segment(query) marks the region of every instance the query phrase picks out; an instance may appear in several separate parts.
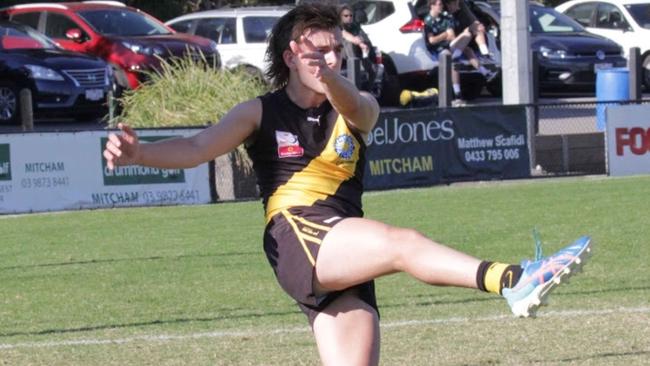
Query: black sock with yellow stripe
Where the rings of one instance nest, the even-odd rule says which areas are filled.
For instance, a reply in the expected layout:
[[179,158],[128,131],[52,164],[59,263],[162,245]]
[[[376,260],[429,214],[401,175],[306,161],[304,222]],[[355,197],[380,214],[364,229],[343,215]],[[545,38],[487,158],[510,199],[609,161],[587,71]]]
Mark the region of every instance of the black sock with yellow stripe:
[[519,280],[523,271],[521,266],[495,262],[482,261],[479,266],[476,279],[478,288],[483,291],[500,294],[503,288],[512,288]]

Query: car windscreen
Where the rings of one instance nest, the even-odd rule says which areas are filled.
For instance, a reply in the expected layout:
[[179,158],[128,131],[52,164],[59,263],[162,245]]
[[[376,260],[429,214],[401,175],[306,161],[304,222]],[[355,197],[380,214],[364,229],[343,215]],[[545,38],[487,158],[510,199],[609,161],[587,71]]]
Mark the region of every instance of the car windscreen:
[[103,9],[101,10],[96,10],[80,11],[79,14],[94,30],[103,35],[128,36],[138,36],[153,35],[170,34],[171,32],[163,25],[152,19],[140,13],[127,9]]
[[531,6],[530,9],[530,31],[533,33],[568,33],[585,32],[584,28],[578,23],[572,19],[552,9],[543,7]]
[[650,29],[650,2],[645,4],[639,4],[625,5],[628,11],[639,26],[646,29]]
[[17,28],[0,24],[0,49],[6,50],[13,49],[56,49],[57,47],[54,42],[50,40],[36,31],[28,28]]

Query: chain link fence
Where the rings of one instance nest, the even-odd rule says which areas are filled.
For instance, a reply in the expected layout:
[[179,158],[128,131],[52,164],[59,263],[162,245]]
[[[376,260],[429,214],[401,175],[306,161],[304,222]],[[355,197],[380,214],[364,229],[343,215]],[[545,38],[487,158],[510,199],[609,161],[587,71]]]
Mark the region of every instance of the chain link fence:
[[599,113],[603,119],[606,108],[610,106],[634,104],[650,104],[650,99],[643,99],[638,101],[598,101],[574,102],[546,104],[542,103],[534,105],[537,115],[537,134],[535,140],[535,161],[537,168],[534,174],[543,175],[572,175],[603,174],[607,173],[605,140],[604,127],[604,120],[598,121]]

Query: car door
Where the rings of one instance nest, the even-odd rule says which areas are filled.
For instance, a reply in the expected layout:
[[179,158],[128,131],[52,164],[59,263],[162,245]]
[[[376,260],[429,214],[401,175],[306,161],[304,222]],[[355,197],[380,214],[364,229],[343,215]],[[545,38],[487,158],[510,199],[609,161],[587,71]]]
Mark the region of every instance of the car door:
[[625,17],[623,11],[613,4],[605,3],[604,2],[598,4],[596,16],[594,18],[595,23],[593,28],[593,32],[615,41],[623,47],[625,53],[627,54],[630,48],[635,46],[636,40],[633,34],[634,32]]
[[199,19],[196,26],[195,35],[207,38],[215,41],[222,60],[222,64],[227,68],[232,68],[240,64],[242,57],[239,53],[237,44],[240,37],[238,37],[235,17],[230,17],[224,16],[222,17],[212,17]]
[[624,16],[622,11],[615,5],[603,2],[591,2],[577,5],[568,9],[565,14],[577,21],[584,26],[588,32],[596,34],[612,40],[622,46],[626,55],[630,47],[634,47],[634,40],[631,36],[632,29]]
[[[48,11],[45,15],[45,23],[42,31],[49,37],[55,40],[59,45],[65,49],[80,52],[89,53],[90,39],[88,33],[84,31],[83,27],[68,16],[64,14]],[[81,31],[81,36],[79,40],[71,40],[66,37],[66,32],[72,29],[77,29]]]

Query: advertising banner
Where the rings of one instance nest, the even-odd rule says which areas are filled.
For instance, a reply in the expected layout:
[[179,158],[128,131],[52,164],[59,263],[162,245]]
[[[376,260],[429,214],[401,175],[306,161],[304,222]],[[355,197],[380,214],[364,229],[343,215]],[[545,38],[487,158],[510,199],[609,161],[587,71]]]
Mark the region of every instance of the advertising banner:
[[455,108],[406,110],[382,113],[376,126],[368,137],[367,163],[364,180],[364,184],[367,189],[381,189],[430,185],[455,181],[518,178],[525,178],[530,176],[525,107],[521,106],[501,106],[497,108],[487,106]]
[[[608,166],[609,174],[613,176],[644,174],[650,174],[650,105],[622,105],[620,106],[608,106],[606,110],[606,131]],[[0,147],[0,158],[2,153]]]
[[[88,131],[75,133],[37,133],[0,135],[0,213],[15,213],[124,206],[195,204],[211,202],[208,164],[191,169],[161,169],[138,166],[124,166],[111,170],[107,168],[102,153],[107,137],[107,131]],[[140,140],[144,143],[169,137],[191,135],[197,131],[192,129],[173,129],[167,130],[139,130]]]

